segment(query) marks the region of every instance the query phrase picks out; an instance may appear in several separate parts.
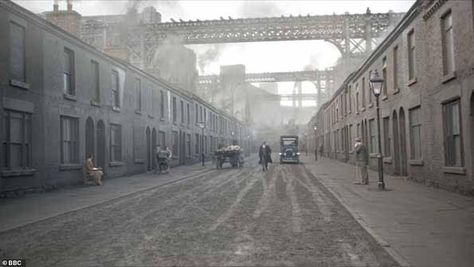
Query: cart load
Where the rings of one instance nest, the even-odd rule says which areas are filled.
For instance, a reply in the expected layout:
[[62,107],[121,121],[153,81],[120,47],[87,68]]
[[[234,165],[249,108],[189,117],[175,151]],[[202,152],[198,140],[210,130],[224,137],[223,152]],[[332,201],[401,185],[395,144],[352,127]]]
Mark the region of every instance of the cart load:
[[216,168],[222,168],[222,167],[225,162],[229,162],[233,168],[238,168],[243,167],[244,162],[243,157],[243,151],[240,146],[236,145],[230,145],[226,147],[223,147],[215,151],[216,163]]

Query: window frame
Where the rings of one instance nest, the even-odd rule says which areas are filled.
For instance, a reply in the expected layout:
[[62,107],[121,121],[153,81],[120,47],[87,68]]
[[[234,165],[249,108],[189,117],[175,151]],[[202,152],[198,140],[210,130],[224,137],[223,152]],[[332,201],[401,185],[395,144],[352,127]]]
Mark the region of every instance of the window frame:
[[[4,156],[2,165],[5,170],[10,170],[31,169],[32,165],[32,113],[14,110],[6,109],[5,108],[3,121],[2,123],[4,128],[3,149],[4,151],[3,158]],[[12,113],[16,113],[20,119],[21,123],[21,130],[22,134],[20,142],[13,142],[11,135],[11,127]],[[21,153],[20,166],[16,167],[12,167],[12,161],[11,148],[13,144],[18,146],[20,146]]]
[[392,141],[390,127],[391,123],[390,122],[390,116],[387,116],[382,119],[383,123],[384,145],[383,149],[384,155],[384,157],[390,157],[392,156],[391,149],[391,143]]
[[[76,94],[75,77],[75,55],[73,50],[67,47],[64,47],[63,56],[63,92],[68,95],[73,96],[77,95]],[[66,57],[68,58],[67,64],[66,64]],[[66,70],[66,65],[67,65],[68,65],[68,70]],[[67,80],[68,82],[65,81]]]
[[92,60],[90,61],[91,67],[91,71],[92,77],[91,82],[91,86],[93,90],[94,95],[93,98],[93,102],[98,103],[100,103],[101,99],[100,88],[100,66],[98,62],[94,60]]
[[[422,160],[423,158],[422,143],[421,145],[422,137],[422,131],[421,110],[421,106],[417,106],[412,108],[408,111],[409,126],[410,150],[410,160]],[[418,145],[416,143],[415,137],[414,134],[414,129],[417,128],[418,130],[419,135],[418,139],[419,139]],[[417,121],[413,123],[413,112],[417,112]],[[419,155],[416,155],[416,151],[414,148],[417,146],[419,151]]]
[[[60,164],[79,164],[79,151],[80,147],[79,118],[64,115],[60,115],[60,139],[61,159]],[[71,133],[70,140],[64,140],[65,130],[65,121],[69,121],[71,127],[70,131]],[[66,161],[64,152],[65,148],[65,143],[68,143],[70,150],[71,155],[69,155],[69,161]]]
[[142,91],[142,82],[140,78],[135,78],[135,82],[136,98],[136,111],[138,112],[142,112],[143,108],[142,97],[143,92]]
[[[15,21],[10,20],[9,23],[9,32],[10,38],[9,42],[10,46],[9,55],[9,72],[10,78],[11,80],[20,82],[25,83],[27,82],[27,75],[26,52],[26,27]],[[22,72],[20,75],[21,77],[17,76],[17,75],[13,70],[13,60],[14,62],[13,56],[14,58],[13,51],[15,51],[11,48],[16,47],[14,48],[18,49],[17,43],[13,41],[13,36],[12,32],[13,28],[12,25],[16,25],[14,26],[17,27],[22,30],[22,46],[23,48],[21,52],[22,60]]]
[[[464,167],[465,165],[464,154],[462,122],[462,117],[461,98],[453,98],[455,99],[448,100],[442,103],[443,128],[444,136],[443,140],[444,146],[444,165],[447,167]],[[460,161],[461,161],[459,166],[456,161],[453,165],[451,161],[453,156],[452,152],[452,148],[450,146],[450,131],[449,127],[453,125],[448,125],[445,123],[451,123],[453,122],[451,114],[451,110],[447,109],[456,104],[457,104],[458,108],[458,118],[459,130],[460,146],[459,144],[460,149],[459,153]],[[454,155],[455,160],[457,155]]]
[[[451,9],[448,9],[440,18],[441,39],[442,45],[442,56],[443,64],[442,62],[443,70],[443,75],[446,76],[454,73],[456,69],[455,51],[454,38],[454,31],[452,11]],[[446,21],[448,17],[450,20],[450,25],[448,29],[446,29]],[[451,51],[447,51],[447,42],[451,42]],[[449,41],[446,35],[449,30],[450,36]],[[450,62],[452,69],[448,69],[448,62]],[[448,55],[451,55],[450,60],[448,59]]]
[[415,31],[416,30],[412,29],[407,33],[407,53],[408,61],[407,59],[408,67],[408,75],[409,83],[417,78],[416,77],[416,40]]
[[[120,84],[119,73],[117,70],[113,69],[111,72],[111,83],[113,99],[112,98],[113,104],[113,108],[118,109],[122,108],[121,107],[120,102]],[[114,85],[114,81],[115,79],[115,83]]]
[[110,161],[113,162],[122,162],[123,158],[123,151],[122,146],[123,148],[122,135],[122,125],[118,124],[111,123],[110,126]]

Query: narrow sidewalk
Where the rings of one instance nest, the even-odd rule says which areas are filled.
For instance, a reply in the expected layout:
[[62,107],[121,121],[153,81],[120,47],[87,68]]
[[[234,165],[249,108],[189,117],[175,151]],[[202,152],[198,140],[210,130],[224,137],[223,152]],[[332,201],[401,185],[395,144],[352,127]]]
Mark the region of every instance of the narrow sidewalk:
[[1,232],[72,211],[81,209],[95,205],[141,191],[149,189],[187,177],[194,176],[208,172],[215,168],[211,162],[207,162],[206,167],[202,167],[200,163],[196,164],[176,167],[171,169],[169,174],[154,175],[153,172],[149,173],[105,179],[103,186],[75,186],[68,188],[64,188],[45,193],[29,194],[19,198],[4,199],[0,200],[0,232]]
[[401,177],[385,176],[386,191],[377,190],[378,173],[374,171],[369,171],[369,185],[359,185],[353,184],[355,166],[334,160],[323,158],[315,162],[313,157],[307,156],[302,160],[307,168],[329,189],[359,222],[383,246],[403,265],[418,267],[473,266],[474,262],[474,198],[465,196],[439,189],[408,181]]

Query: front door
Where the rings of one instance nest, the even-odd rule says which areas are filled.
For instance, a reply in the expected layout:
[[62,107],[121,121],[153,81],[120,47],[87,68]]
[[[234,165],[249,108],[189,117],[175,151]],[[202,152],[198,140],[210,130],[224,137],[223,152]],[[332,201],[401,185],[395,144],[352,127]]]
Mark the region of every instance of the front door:
[[156,164],[157,164],[156,159],[155,153],[157,145],[157,132],[155,128],[153,128],[152,133],[151,147],[151,151],[152,155],[151,154],[152,162],[152,167],[155,168]]
[[97,161],[94,149],[95,145],[94,138],[95,134],[94,129],[94,123],[92,119],[92,118],[89,117],[86,121],[85,133],[86,157],[89,155],[93,156],[94,158],[94,163],[97,164]]
[[97,124],[96,134],[97,148],[97,158],[96,163],[98,167],[100,167],[105,168],[106,156],[106,143],[105,130],[105,126],[102,120],[99,120]]
[[150,129],[151,128],[147,127],[146,132],[146,154],[147,152],[146,158],[146,162],[147,170],[151,170],[152,166],[151,155],[151,136]]
[[400,175],[400,158],[399,135],[398,126],[399,128],[397,112],[395,111],[394,111],[392,116],[393,118],[392,123],[393,137],[394,153],[393,157],[394,165],[394,175]]
[[399,114],[399,121],[400,147],[400,160],[401,168],[400,175],[405,176],[407,176],[407,159],[406,138],[406,129],[405,114],[403,108],[401,108]]
[[470,135],[471,148],[471,163],[472,161],[471,168],[471,175],[473,175],[474,177],[474,155],[472,152],[473,150],[474,152],[474,91],[471,95],[470,104],[470,129],[471,137]]

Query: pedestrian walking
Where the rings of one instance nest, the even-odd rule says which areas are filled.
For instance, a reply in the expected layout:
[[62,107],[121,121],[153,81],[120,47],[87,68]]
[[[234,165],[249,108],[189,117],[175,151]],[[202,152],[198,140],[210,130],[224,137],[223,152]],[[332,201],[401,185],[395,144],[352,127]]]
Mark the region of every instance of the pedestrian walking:
[[367,168],[368,164],[368,154],[367,147],[362,143],[361,138],[358,137],[354,146],[354,150],[356,154],[356,168],[355,179],[354,184],[364,184],[364,185],[368,184],[368,172]]
[[259,164],[262,164],[262,167],[263,171],[267,171],[268,169],[268,163],[272,163],[271,154],[271,148],[267,145],[265,141],[264,141],[260,147],[259,150],[259,155],[260,161],[259,159]]

